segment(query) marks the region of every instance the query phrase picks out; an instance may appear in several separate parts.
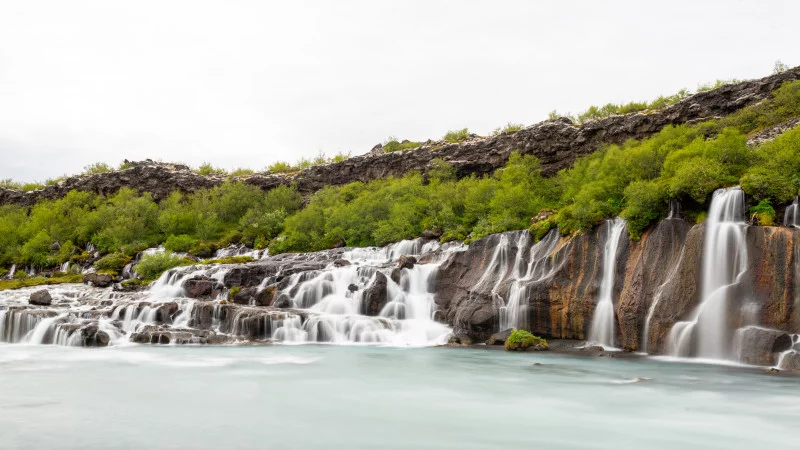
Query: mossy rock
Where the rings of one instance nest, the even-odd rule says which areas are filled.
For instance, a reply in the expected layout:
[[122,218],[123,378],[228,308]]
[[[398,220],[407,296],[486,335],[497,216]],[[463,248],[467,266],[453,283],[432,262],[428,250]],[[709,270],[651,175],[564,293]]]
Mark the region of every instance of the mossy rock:
[[548,350],[548,345],[546,340],[536,336],[525,330],[521,330],[513,329],[511,333],[505,342],[505,349],[508,351],[526,351],[530,350],[535,351],[541,351]]

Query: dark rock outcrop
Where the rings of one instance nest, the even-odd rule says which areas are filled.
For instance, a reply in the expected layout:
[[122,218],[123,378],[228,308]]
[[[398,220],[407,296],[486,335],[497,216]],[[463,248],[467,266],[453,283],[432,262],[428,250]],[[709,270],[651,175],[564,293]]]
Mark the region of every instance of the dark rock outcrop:
[[48,290],[44,289],[45,290],[40,290],[35,292],[30,295],[29,302],[31,305],[44,306],[49,306],[52,302],[52,298]]
[[[513,290],[519,297],[521,327],[539,336],[563,339],[586,339],[596,306],[603,270],[603,251],[606,235],[605,224],[596,229],[571,238],[551,235],[544,240],[556,238],[549,248],[532,246],[524,231],[489,236],[471,243],[467,251],[454,253],[443,262],[436,275],[436,302],[444,321],[452,325],[458,341],[485,341],[498,329],[502,309]],[[613,293],[617,343],[624,349],[659,354],[667,352],[668,334],[677,322],[690,320],[701,300],[700,295],[704,224],[692,226],[681,218],[666,219],[634,242],[624,234],[617,253],[617,267]],[[755,330],[771,329],[747,338],[751,347],[744,346],[743,360],[756,364],[776,364],[778,351],[787,349],[788,333],[800,333],[800,256],[800,230],[781,227],[747,227],[746,238],[749,270],[745,273],[728,305],[729,342],[733,353],[734,330],[757,323]],[[533,253],[538,255],[532,265],[541,269],[528,278],[518,273],[512,276],[515,266],[529,267]],[[780,336],[775,347],[763,336]]]
[[[430,141],[413,150],[384,153],[375,149],[367,154],[353,157],[341,162],[315,166],[293,174],[258,174],[237,179],[251,185],[267,190],[283,185],[295,184],[301,193],[311,193],[329,185],[340,185],[355,181],[366,181],[393,176],[400,176],[412,170],[427,171],[435,158],[451,162],[459,176],[488,174],[504,165],[513,151],[535,155],[540,161],[543,175],[552,175],[572,165],[576,158],[594,151],[603,143],[621,143],[630,139],[643,139],[668,125],[692,122],[711,117],[724,116],[769,97],[770,93],[784,82],[800,79],[800,66],[762,79],[747,81],[696,94],[664,110],[609,117],[577,126],[564,119],[549,120],[525,128],[517,132],[482,138],[473,138],[461,143]],[[0,188],[0,204],[32,205],[40,199],[59,199],[72,189],[112,195],[123,186],[151,193],[156,201],[165,198],[173,191],[191,192],[220,185],[225,181],[225,177],[200,175],[181,165],[158,163],[148,160],[140,163],[130,163],[130,168],[106,173],[75,176],[40,190],[24,192]]]
[[109,274],[89,273],[84,275],[82,279],[83,283],[90,283],[95,286],[102,288],[110,286],[114,282],[113,277]]
[[497,332],[492,334],[486,342],[487,345],[503,345],[512,333],[513,329],[509,329]]
[[362,309],[365,315],[372,316],[377,316],[386,304],[388,300],[388,291],[387,293],[388,282],[387,278],[382,272],[376,272],[373,282],[364,290],[362,300],[363,304]]

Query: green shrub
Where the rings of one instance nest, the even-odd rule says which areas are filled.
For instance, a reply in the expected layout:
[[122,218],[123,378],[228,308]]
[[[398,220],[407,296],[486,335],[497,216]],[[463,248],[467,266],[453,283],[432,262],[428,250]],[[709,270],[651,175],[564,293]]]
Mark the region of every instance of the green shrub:
[[529,230],[533,236],[535,242],[539,242],[546,234],[556,226],[555,223],[549,220],[543,220],[532,225]]
[[537,350],[545,350],[549,348],[546,340],[536,336],[525,330],[521,330],[513,329],[505,343],[505,349],[508,351],[523,351],[529,348],[533,348]]
[[190,265],[194,262],[168,251],[158,253],[146,254],[142,256],[138,264],[134,266],[134,271],[144,280],[154,280],[160,276],[164,271],[181,266]]
[[96,163],[90,164],[84,167],[83,174],[94,174],[112,172],[113,168],[107,164],[102,162],[98,162]]
[[626,219],[631,237],[635,239],[639,239],[645,229],[664,216],[667,211],[669,203],[669,198],[667,186],[663,182],[657,181],[646,181],[641,180],[633,182],[626,187],[624,193],[627,205],[625,209],[622,211],[621,216]]
[[407,140],[399,141],[394,137],[389,137],[382,145],[383,150],[387,153],[412,149],[419,147],[421,145],[419,142],[415,142]]
[[277,161],[267,167],[268,172],[273,173],[282,173],[291,172],[296,170],[292,165],[287,162],[283,161]]
[[752,206],[749,211],[752,217],[758,225],[767,226],[771,226],[775,223],[776,213],[769,199],[765,199],[760,201],[757,205]]
[[464,129],[448,131],[444,136],[443,139],[448,142],[452,143],[456,143],[464,141],[470,138],[470,134],[468,128],[464,128]]
[[205,162],[199,166],[195,171],[197,173],[201,175],[208,176],[226,176],[227,172],[223,169],[215,167],[209,162]]
[[525,125],[510,122],[509,121],[505,127],[495,129],[492,134],[497,135],[516,132],[522,129]]
[[739,83],[743,80],[735,79],[718,79],[713,82],[701,84],[698,87],[697,92],[704,92],[719,88],[726,85]]
[[121,272],[124,268],[131,260],[131,258],[122,253],[110,253],[94,263],[95,268],[100,271],[109,271],[115,273],[115,274]]
[[185,253],[190,251],[194,247],[198,244],[197,240],[190,236],[185,234],[180,235],[170,235],[163,244],[164,248],[170,251],[175,252],[181,252]]
[[253,175],[256,173],[252,170],[247,168],[237,168],[230,172],[229,176],[232,177],[244,177]]

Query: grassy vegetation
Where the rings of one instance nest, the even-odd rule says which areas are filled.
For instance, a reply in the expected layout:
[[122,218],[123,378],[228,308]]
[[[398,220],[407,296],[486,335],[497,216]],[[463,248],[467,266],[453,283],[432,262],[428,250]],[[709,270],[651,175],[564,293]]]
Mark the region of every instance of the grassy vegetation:
[[536,336],[525,330],[521,330],[513,329],[505,343],[505,349],[508,351],[523,351],[531,347],[543,350],[548,349],[548,344],[546,340]]
[[765,226],[770,226],[774,225],[776,217],[776,213],[769,199],[761,200],[761,201],[749,209],[750,214],[756,223]]
[[82,280],[82,274],[63,274],[63,275],[51,277],[44,277],[16,278],[13,280],[0,280],[0,290],[16,289],[34,286],[59,284],[68,283],[80,283]]
[[512,133],[520,130],[525,126],[522,124],[508,122],[506,126],[502,127],[503,128],[499,127],[492,132],[492,135],[499,135],[503,134]]
[[419,147],[422,143],[406,140],[400,141],[396,138],[390,136],[387,140],[383,142],[382,147],[385,153],[407,150],[412,149]]
[[470,134],[469,129],[465,128],[458,130],[453,130],[449,131],[444,135],[443,140],[450,143],[455,143],[462,142],[470,138]]
[[[608,218],[620,215],[628,220],[630,233],[635,239],[667,213],[669,199],[680,199],[687,217],[701,222],[710,195],[716,188],[738,184],[758,203],[751,212],[760,224],[775,222],[773,205],[787,205],[800,190],[800,129],[796,128],[752,150],[746,146],[747,134],[800,116],[800,81],[785,84],[775,91],[771,99],[746,108],[726,118],[693,125],[669,126],[645,140],[609,145],[577,160],[573,167],[550,178],[542,177],[537,159],[530,155],[512,154],[506,166],[487,176],[471,176],[457,180],[453,167],[442,161],[434,161],[426,177],[415,171],[399,177],[327,187],[303,200],[295,188],[283,186],[265,193],[258,188],[230,180],[218,187],[187,194],[176,192],[157,204],[150,195],[124,189],[108,197],[86,192],[70,192],[60,200],[43,200],[32,207],[0,206],[0,268],[16,264],[46,268],[68,261],[79,263],[89,261],[93,256],[81,250],[90,242],[103,254],[115,254],[101,259],[107,270],[118,270],[121,261],[146,248],[162,244],[171,252],[186,252],[208,259],[215,250],[237,242],[260,249],[269,246],[272,253],[318,250],[344,244],[351,246],[381,245],[419,236],[426,230],[437,231],[443,241],[456,239],[470,241],[496,232],[528,228],[537,239],[556,226],[564,234],[582,233]],[[146,264],[142,268],[150,277],[185,259],[161,257],[167,259]],[[545,208],[556,211],[546,219],[530,227],[530,219]],[[315,161],[329,160],[322,153]],[[466,129],[455,134],[468,137]]]
[[254,257],[248,256],[232,256],[228,257],[216,258],[202,261],[202,264],[243,264],[255,261]]
[[325,152],[319,152],[318,155],[311,159],[306,158],[302,158],[294,164],[291,164],[285,161],[278,161],[268,166],[267,171],[271,173],[286,173],[297,172],[311,167],[344,161],[350,157],[350,153],[343,153],[341,152],[331,157],[326,156]]
[[167,251],[164,252],[143,255],[140,260],[133,268],[135,272],[139,274],[142,279],[146,281],[151,281],[156,279],[164,272],[175,267],[191,265],[195,262],[184,257]]
[[132,258],[119,252],[115,253],[111,253],[106,255],[94,263],[94,267],[99,271],[104,271],[116,274],[122,271],[125,266],[130,262]]

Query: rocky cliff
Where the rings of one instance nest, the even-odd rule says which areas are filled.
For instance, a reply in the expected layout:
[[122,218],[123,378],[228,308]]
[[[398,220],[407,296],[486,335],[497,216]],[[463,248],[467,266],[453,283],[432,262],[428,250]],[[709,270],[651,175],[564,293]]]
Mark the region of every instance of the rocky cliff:
[[[587,339],[592,315],[596,308],[602,273],[602,257],[608,223],[590,232],[571,238],[557,237],[554,232],[533,247],[522,231],[493,235],[472,243],[466,251],[454,255],[443,263],[437,274],[437,305],[442,309],[445,320],[453,325],[455,334],[463,341],[479,342],[487,339],[492,332],[498,329],[507,303],[520,293],[519,323],[535,334],[552,338]],[[668,333],[677,322],[691,317],[699,302],[704,231],[705,225],[690,225],[682,218],[669,218],[650,230],[637,242],[624,237],[617,254],[617,270],[613,293],[617,341],[623,349],[661,355],[669,350]],[[748,329],[748,333],[770,332],[783,339],[800,332],[800,231],[794,228],[748,226],[745,231],[748,269],[735,286],[734,300],[727,305],[729,338],[733,340],[735,330]],[[776,364],[777,355],[767,355],[753,363]],[[540,271],[519,271],[532,265],[540,265]],[[776,343],[774,336],[769,345]]]
[[[756,80],[747,81],[696,94],[663,110],[608,117],[578,126],[565,118],[545,121],[515,132],[489,137],[477,137],[461,143],[448,143],[441,141],[428,141],[416,149],[389,153],[373,153],[352,157],[342,162],[312,167],[293,174],[259,174],[240,178],[246,183],[268,190],[280,185],[295,183],[302,193],[311,193],[327,185],[336,185],[402,175],[412,170],[426,171],[433,159],[440,158],[453,164],[459,176],[490,173],[505,164],[511,152],[516,151],[538,157],[544,174],[551,175],[562,169],[570,167],[576,158],[594,151],[603,143],[621,143],[629,139],[642,139],[671,124],[686,123],[729,114],[766,98],[784,82],[800,79],[800,66],[782,73]],[[41,199],[60,198],[72,189],[110,194],[125,186],[152,193],[157,201],[175,190],[190,192],[224,183],[225,177],[198,175],[185,166],[150,162],[136,163],[129,169],[106,173],[71,177],[57,184],[32,192],[22,192],[0,188],[0,204],[12,203],[30,205]]]

